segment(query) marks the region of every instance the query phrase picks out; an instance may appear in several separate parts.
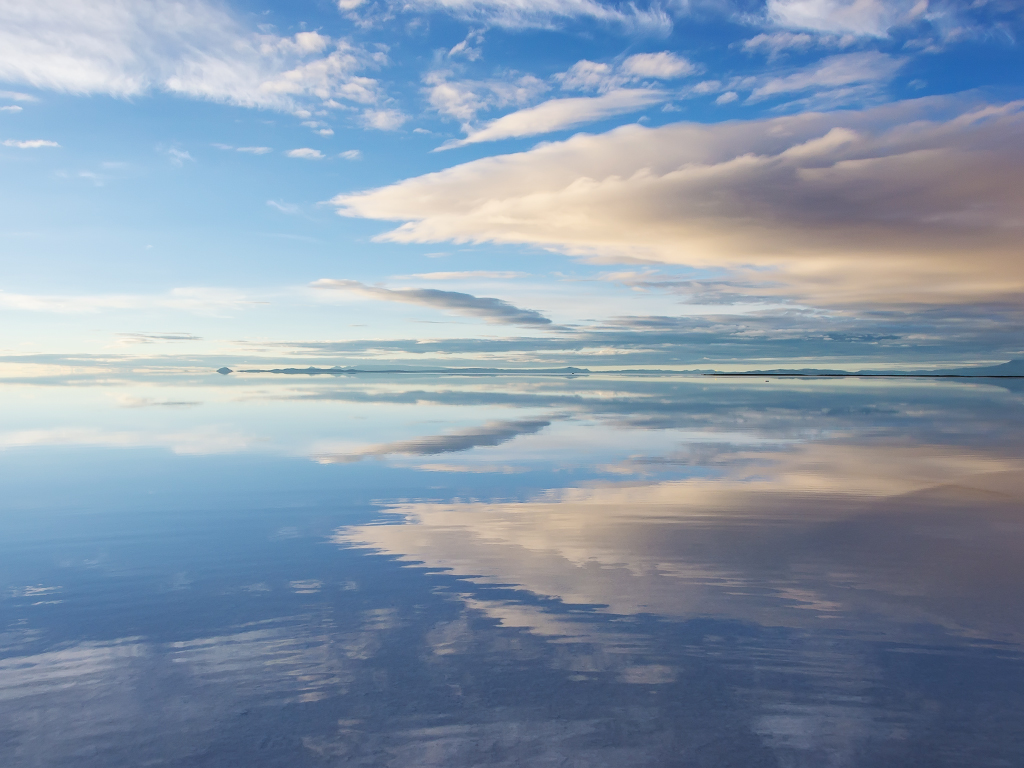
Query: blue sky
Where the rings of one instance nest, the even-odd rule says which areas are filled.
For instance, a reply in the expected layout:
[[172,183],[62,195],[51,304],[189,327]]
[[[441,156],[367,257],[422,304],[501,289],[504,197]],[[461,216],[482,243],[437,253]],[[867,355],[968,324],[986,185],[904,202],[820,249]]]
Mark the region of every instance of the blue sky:
[[1021,2],[777,1],[614,4],[583,0],[244,3],[51,1],[0,4],[0,124],[3,356],[9,365],[120,359],[195,365],[256,362],[702,368],[772,363],[850,368],[1001,361],[1022,355],[1021,297],[1024,292],[1024,105]]

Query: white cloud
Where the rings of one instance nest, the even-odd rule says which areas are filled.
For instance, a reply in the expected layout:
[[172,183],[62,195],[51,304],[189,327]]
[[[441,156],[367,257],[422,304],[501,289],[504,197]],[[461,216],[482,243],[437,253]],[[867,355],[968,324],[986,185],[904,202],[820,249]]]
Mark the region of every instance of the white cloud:
[[258,146],[252,146],[250,147],[238,147],[236,151],[258,155],[266,154],[272,152],[272,149],[268,147]]
[[719,105],[727,104],[735,101],[738,99],[738,95],[732,91],[727,91],[716,98],[715,103]]
[[286,203],[282,201],[267,200],[266,205],[268,206],[274,208],[283,213],[290,214],[294,214],[299,212],[299,206],[295,204]]
[[573,90],[606,92],[647,79],[659,79],[666,80],[675,79],[697,73],[702,69],[685,58],[668,51],[663,52],[636,54],[627,58],[616,65],[586,60],[580,60],[566,71],[555,75],[554,79],[560,82],[562,89]]
[[776,95],[815,89],[832,88],[864,83],[868,84],[885,82],[892,78],[907,60],[874,51],[831,56],[785,76],[771,78],[754,89],[748,100],[756,101]]
[[11,112],[19,112],[23,110],[22,106],[12,105],[8,105],[0,107],[0,111]]
[[527,273],[511,271],[456,271],[452,272],[438,272],[424,273],[411,275],[411,277],[427,280],[453,280],[476,279],[514,279],[527,276]]
[[362,159],[362,154],[360,150],[356,149],[351,149],[339,153],[339,157],[348,160],[357,160]]
[[372,109],[364,111],[362,118],[362,122],[366,127],[375,129],[388,131],[397,130],[409,119],[407,115],[396,109]]
[[[391,0],[390,5],[396,10],[421,13],[442,12],[483,27],[528,28],[532,27],[551,28],[561,20],[587,18],[622,25],[632,30],[666,34],[672,27],[671,19],[656,3],[642,9],[635,2],[619,6],[588,0],[401,0]],[[351,12],[366,4],[364,0],[337,0],[341,11]]]
[[9,139],[2,142],[4,146],[21,148],[22,149],[32,149],[48,147],[60,147],[59,143],[53,141],[37,139],[35,140],[17,140]]
[[768,54],[770,59],[774,59],[782,52],[786,50],[805,50],[816,45],[823,38],[806,33],[776,32],[771,34],[762,33],[743,42],[742,49],[748,53],[763,52]]
[[297,148],[285,152],[286,156],[290,158],[309,159],[321,159],[326,156],[319,150],[310,148]]
[[173,164],[179,167],[183,165],[184,161],[194,162],[194,159],[187,150],[185,151],[174,148],[170,148],[165,151]]
[[776,290],[828,303],[920,301],[938,302],[1021,296],[1024,291],[1024,266],[1018,251],[1024,224],[1024,102],[989,107],[951,98],[930,98],[873,108],[710,125],[682,123],[651,129],[634,124],[600,135],[582,135],[513,155],[486,158],[363,193],[337,196],[333,201],[343,215],[406,222],[380,239],[397,242],[484,242],[528,244],[609,261],[638,259],[744,271],[751,266],[765,271],[747,277],[778,281]]
[[692,74],[697,71],[697,67],[690,61],[671,52],[663,51],[664,52],[636,54],[625,59],[620,68],[623,73],[643,78],[673,79]]
[[24,101],[26,102],[37,101],[36,97],[22,92],[10,91],[2,90],[4,91],[0,91],[0,99],[6,99],[16,101]]
[[3,0],[0,4],[0,80],[76,94],[103,93],[124,98],[156,90],[250,107],[296,110],[300,102],[338,98],[373,105],[381,98],[376,81],[355,73],[385,61],[384,55],[367,51],[311,31],[288,37],[257,33],[222,6],[201,0],[179,0],[173,4],[156,0],[35,0],[31,3]]
[[811,30],[816,32],[875,37],[885,37],[891,28],[911,22],[926,12],[928,4],[919,0],[768,0],[766,10],[768,18],[777,25],[788,28]]
[[564,89],[573,90],[607,90],[610,83],[614,83],[614,68],[609,64],[601,62],[595,62],[585,59],[577,62],[565,72],[555,75],[555,79],[559,81]]
[[484,81],[464,80],[450,80],[451,73],[447,71],[435,71],[428,74],[424,79],[428,99],[432,107],[442,114],[454,117],[468,126],[481,111],[509,106],[523,106],[531,102],[549,89],[548,85],[532,75],[512,76],[506,79],[493,79]]
[[[667,51],[657,53],[632,55],[616,65],[582,60],[566,71],[552,77],[565,90],[597,91],[600,95],[596,98],[555,99],[533,106],[525,106],[550,89],[547,84],[531,75],[481,81],[450,79],[450,71],[434,71],[426,77],[428,99],[434,108],[461,121],[467,138],[446,143],[442,149],[511,137],[535,135],[580,125],[614,115],[628,113],[665,100],[668,94],[656,89],[623,87],[644,80],[677,78],[698,71],[698,67],[682,57]],[[511,105],[525,107],[478,127],[475,122],[479,112]]]
[[466,138],[448,143],[438,149],[447,149],[482,142],[536,135],[570,128],[616,115],[634,112],[665,100],[667,96],[663,91],[652,89],[619,89],[594,97],[581,97],[549,100],[538,105],[514,112],[489,122],[479,129],[471,131]]

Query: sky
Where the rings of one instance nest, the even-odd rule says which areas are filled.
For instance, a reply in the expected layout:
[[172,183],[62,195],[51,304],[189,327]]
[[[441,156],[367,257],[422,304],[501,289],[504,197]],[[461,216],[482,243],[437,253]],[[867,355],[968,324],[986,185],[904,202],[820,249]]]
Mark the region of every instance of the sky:
[[271,364],[719,369],[762,367],[913,368],[998,363],[1024,355],[1024,86],[1024,3],[1013,0],[965,1],[797,0],[610,3],[596,0],[323,0],[291,3],[117,0],[0,0],[0,314],[0,361],[8,374],[54,366]]

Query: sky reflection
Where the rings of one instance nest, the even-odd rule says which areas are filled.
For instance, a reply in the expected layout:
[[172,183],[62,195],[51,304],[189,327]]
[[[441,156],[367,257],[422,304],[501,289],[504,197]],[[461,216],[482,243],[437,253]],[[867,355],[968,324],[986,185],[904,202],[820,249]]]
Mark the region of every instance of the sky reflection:
[[527,764],[749,766],[1006,765],[1024,757],[1016,725],[1024,708],[1024,612],[1020,598],[1024,497],[1021,394],[991,384],[925,381],[762,381],[672,377],[323,379],[188,377],[5,386],[0,482],[6,503],[0,522],[0,761],[6,766],[226,765],[506,766]]

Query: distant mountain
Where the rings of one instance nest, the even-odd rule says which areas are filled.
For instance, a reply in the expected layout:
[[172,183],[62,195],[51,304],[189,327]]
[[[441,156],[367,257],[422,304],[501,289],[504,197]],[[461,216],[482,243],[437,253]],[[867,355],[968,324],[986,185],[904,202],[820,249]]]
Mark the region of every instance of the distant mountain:
[[948,369],[912,370],[907,371],[895,370],[860,370],[855,372],[832,369],[773,369],[742,372],[716,372],[710,375],[725,376],[758,376],[767,375],[804,376],[848,376],[869,377],[873,376],[886,377],[906,376],[917,377],[1024,377],[1024,360],[1016,359],[996,366],[968,367]]
[[[1024,376],[1024,359],[1015,359],[1005,363],[993,366],[981,367],[968,367],[929,372],[935,374],[975,376]],[[914,372],[917,373],[930,373],[928,372]]]

